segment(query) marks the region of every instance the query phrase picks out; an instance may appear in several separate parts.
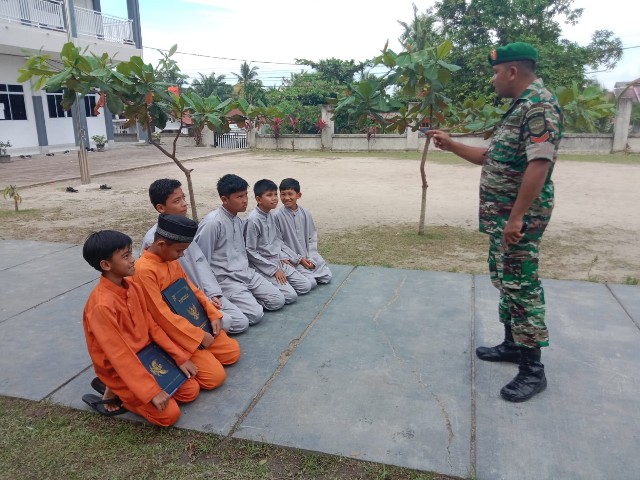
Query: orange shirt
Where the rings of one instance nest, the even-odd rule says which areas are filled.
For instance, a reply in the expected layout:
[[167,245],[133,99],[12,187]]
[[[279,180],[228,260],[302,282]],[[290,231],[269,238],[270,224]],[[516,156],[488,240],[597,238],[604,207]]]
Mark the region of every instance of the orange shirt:
[[98,284],[91,293],[84,308],[83,323],[88,350],[98,377],[116,393],[124,388],[130,391],[144,404],[148,403],[162,390],[157,382],[138,359],[137,353],[153,340],[162,348],[181,366],[191,355],[176,345],[156,323],[149,314],[145,298],[141,288],[123,278],[123,287],[119,286],[102,276]]
[[204,337],[204,331],[200,328],[195,326],[182,316],[175,314],[164,300],[161,292],[180,278],[184,278],[205,310],[210,320],[221,319],[222,315],[211,303],[204,294],[188,279],[178,260],[165,262],[158,256],[145,249],[135,265],[135,271],[132,279],[141,287],[144,292],[150,312],[160,326],[174,342],[190,353],[196,352]]

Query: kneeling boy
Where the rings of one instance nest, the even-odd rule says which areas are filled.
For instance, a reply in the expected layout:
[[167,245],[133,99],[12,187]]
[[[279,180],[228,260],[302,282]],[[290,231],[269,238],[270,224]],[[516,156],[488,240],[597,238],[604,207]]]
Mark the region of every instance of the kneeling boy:
[[263,308],[269,310],[278,310],[284,306],[286,300],[280,290],[270,283],[249,266],[242,228],[242,221],[236,214],[246,211],[248,200],[247,194],[248,183],[238,175],[228,174],[220,178],[217,184],[218,193],[222,202],[222,206],[206,215],[199,224],[195,240],[207,259],[226,297],[237,306],[249,319],[251,325],[260,321],[263,315]]
[[[83,257],[88,263],[102,274],[98,284],[91,293],[84,308],[83,323],[88,350],[97,376],[107,388],[104,400],[91,406],[102,413],[110,416],[125,409],[142,416],[150,422],[160,426],[169,426],[175,423],[181,414],[177,402],[191,402],[198,396],[199,386],[193,377],[197,372],[197,368],[190,360],[191,355],[174,343],[156,323],[148,311],[144,294],[138,286],[125,278],[134,272],[134,261],[131,249],[131,237],[116,231],[106,230],[91,234],[83,245]],[[188,378],[171,398],[167,395],[137,357],[137,353],[153,341],[174,359]],[[115,406],[116,396],[120,399],[122,406]]]
[[246,218],[243,225],[245,242],[250,265],[271,283],[279,288],[283,294],[287,304],[295,302],[298,294],[304,294],[310,291],[312,287],[312,282],[293,267],[289,259],[297,257],[295,253],[284,244],[281,232],[273,217],[272,210],[276,208],[278,201],[278,192],[277,185],[270,180],[264,179],[256,182],[253,190],[258,205]]
[[[249,320],[236,306],[225,297],[206,258],[196,243],[192,242],[184,252],[184,256],[178,260],[187,276],[210,300],[213,305],[220,310],[223,316],[222,321],[222,328],[230,334],[237,334],[245,331],[249,325]],[[160,179],[153,182],[149,188],[149,196],[152,204],[159,213],[173,214],[186,216],[188,207],[180,181],[173,179]],[[145,235],[142,242],[142,251],[153,243],[157,225],[156,223]]]
[[286,178],[279,184],[280,196],[283,206],[274,215],[283,237],[284,243],[296,253],[296,257],[291,259],[297,270],[311,280],[315,286],[316,282],[322,284],[331,282],[332,274],[327,264],[318,251],[318,239],[316,226],[308,209],[297,204],[302,195],[299,182],[292,178]]
[[[133,281],[140,285],[146,297],[149,310],[160,326],[174,342],[192,355],[191,359],[199,370],[195,377],[201,388],[208,390],[216,388],[225,381],[227,375],[222,365],[231,365],[240,358],[240,348],[237,341],[227,336],[226,332],[221,329],[220,313],[205,296],[187,277],[178,260],[192,241],[197,229],[197,224],[192,220],[181,215],[160,214],[154,241],[145,251],[137,262]],[[194,325],[185,318],[173,312],[163,298],[162,292],[180,278],[184,279],[194,293],[210,320],[214,336]]]

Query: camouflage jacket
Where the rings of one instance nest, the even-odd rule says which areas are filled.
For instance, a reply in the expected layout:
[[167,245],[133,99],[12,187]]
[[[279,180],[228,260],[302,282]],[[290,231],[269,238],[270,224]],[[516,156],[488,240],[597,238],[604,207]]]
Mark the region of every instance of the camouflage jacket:
[[561,110],[555,97],[545,88],[541,79],[535,79],[518,99],[514,101],[494,131],[491,143],[485,155],[480,182],[480,231],[489,234],[501,233],[515,202],[528,162],[535,159],[548,159],[551,163],[545,185],[526,214],[527,217],[538,217],[539,221],[547,222],[553,209],[554,189],[551,176],[563,130],[563,118]]

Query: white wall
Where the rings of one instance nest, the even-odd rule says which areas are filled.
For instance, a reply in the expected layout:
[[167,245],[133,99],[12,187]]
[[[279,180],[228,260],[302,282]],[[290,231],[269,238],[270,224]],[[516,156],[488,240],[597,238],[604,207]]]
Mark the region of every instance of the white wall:
[[[3,142],[9,140],[12,145],[8,150],[9,155],[15,150],[38,146],[37,132],[33,105],[31,85],[28,82],[23,84],[26,109],[27,120],[0,120],[0,138]],[[18,76],[18,68],[22,66],[23,62],[23,58],[4,55],[0,55],[0,83],[7,84],[19,84],[16,80]]]
[[95,142],[91,138],[92,136],[97,135],[107,136],[106,132],[106,128],[103,110],[103,108],[100,108],[100,115],[97,117],[87,117],[87,128],[91,146],[95,148]]
[[45,123],[47,132],[47,139],[50,146],[67,146],[71,145],[75,146],[75,138],[73,126],[73,118],[69,117],[55,118],[50,118],[49,115],[46,92],[43,91],[39,93],[42,95],[44,112]]

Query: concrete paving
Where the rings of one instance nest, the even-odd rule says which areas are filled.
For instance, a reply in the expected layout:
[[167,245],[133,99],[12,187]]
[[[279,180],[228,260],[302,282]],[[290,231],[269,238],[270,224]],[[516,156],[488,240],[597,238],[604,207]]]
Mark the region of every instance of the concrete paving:
[[[66,153],[59,151],[52,156],[40,155],[34,155],[30,158],[22,158],[12,155],[10,163],[0,163],[0,177],[3,185],[15,185],[22,188],[61,181],[68,181],[70,186],[77,186],[80,182],[80,173],[78,153],[75,149]],[[174,162],[153,145],[141,143],[117,143],[109,146],[104,152],[88,152],[89,173],[92,179],[108,174],[170,163]],[[244,152],[245,150],[204,147],[195,147],[191,138],[181,138],[177,157],[182,161],[190,161]],[[168,147],[168,140],[163,140],[163,147]]]
[[[280,311],[266,314],[263,322],[238,337],[243,352],[239,363],[229,368],[227,381],[218,391],[204,392],[196,402],[185,406],[178,427],[453,475],[483,479],[636,479],[640,470],[640,303],[640,286],[545,280],[552,346],[543,352],[550,387],[529,402],[514,405],[500,399],[498,390],[516,374],[516,365],[479,362],[472,353],[476,345],[494,343],[502,333],[496,318],[497,294],[487,276],[333,265],[334,280]],[[81,320],[83,305],[99,274],[83,262],[79,246],[27,241],[0,241],[0,280],[4,299],[0,307],[0,394],[47,401],[87,410],[80,398],[94,376],[84,341]],[[129,413],[112,421],[140,419]]]

